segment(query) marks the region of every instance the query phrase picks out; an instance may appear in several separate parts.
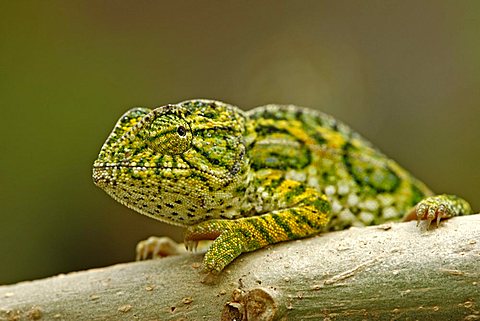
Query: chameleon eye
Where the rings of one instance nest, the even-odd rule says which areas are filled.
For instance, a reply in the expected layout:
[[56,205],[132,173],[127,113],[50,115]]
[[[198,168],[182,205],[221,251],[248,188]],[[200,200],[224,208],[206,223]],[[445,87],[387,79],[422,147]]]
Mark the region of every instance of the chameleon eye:
[[187,131],[185,127],[181,125],[179,127],[178,125],[177,131],[178,135],[182,137],[184,137],[186,135]]
[[146,138],[148,146],[158,153],[165,154],[174,155],[183,153],[189,149],[191,145],[192,135],[189,125],[181,118],[175,115],[170,114],[168,115],[163,115],[153,120],[148,129],[146,134]]

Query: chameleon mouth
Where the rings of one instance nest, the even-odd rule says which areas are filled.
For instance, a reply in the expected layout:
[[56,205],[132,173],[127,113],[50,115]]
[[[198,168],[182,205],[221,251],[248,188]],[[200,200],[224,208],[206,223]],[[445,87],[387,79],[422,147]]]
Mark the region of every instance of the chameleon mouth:
[[[96,182],[98,176],[106,176],[105,174],[109,173],[114,176],[121,173],[116,171],[119,171],[126,169],[132,170],[135,174],[135,171],[142,172],[150,170],[170,171],[174,171],[180,174],[187,172],[189,173],[194,172],[206,178],[209,177],[214,177],[218,179],[223,179],[230,180],[238,171],[235,166],[234,171],[219,171],[203,168],[196,167],[172,166],[163,166],[155,165],[147,163],[140,164],[134,163],[114,163],[94,161],[93,170],[94,181]],[[99,174],[104,173],[104,175]]]
[[[187,171],[190,169],[184,169],[176,167],[145,166],[132,165],[114,164],[96,163],[93,167],[93,179],[96,185],[100,185],[98,183],[102,183],[101,185],[103,186],[107,183],[115,182],[122,176],[128,177],[136,174],[150,170],[156,170],[154,169],[165,170]],[[121,172],[126,169],[132,172],[130,173]]]
[[163,167],[161,166],[141,166],[129,164],[130,165],[107,163],[96,163],[93,167],[93,173],[92,177],[95,185],[103,189],[115,189],[120,185],[128,184],[131,186],[143,180],[153,182],[151,181],[163,182],[162,184],[173,180],[173,177],[175,177],[174,181],[180,181],[186,179],[194,174],[199,177],[202,177],[203,184],[209,185],[212,182],[223,181],[225,185],[231,181],[232,177],[228,173],[219,173],[214,171],[197,168]]
[[118,163],[100,162],[96,161],[93,166],[94,172],[97,170],[116,170],[129,169],[134,170],[143,171],[151,169],[170,170],[191,170],[191,168],[170,166],[152,165],[148,163],[144,163],[140,164],[128,162],[122,163]]

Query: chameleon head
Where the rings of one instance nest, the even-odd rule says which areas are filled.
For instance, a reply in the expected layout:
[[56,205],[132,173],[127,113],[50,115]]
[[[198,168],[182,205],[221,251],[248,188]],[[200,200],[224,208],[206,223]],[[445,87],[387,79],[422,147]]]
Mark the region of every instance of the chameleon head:
[[245,117],[242,111],[235,107],[218,101],[202,100],[192,100],[173,105],[168,105],[151,110],[144,108],[131,109],[120,118],[101,150],[93,168],[93,177],[95,184],[103,189],[117,201],[141,213],[172,224],[181,225],[191,225],[212,218],[217,218],[224,209],[234,205],[239,199],[239,191],[245,183],[248,170],[248,162],[245,152]]

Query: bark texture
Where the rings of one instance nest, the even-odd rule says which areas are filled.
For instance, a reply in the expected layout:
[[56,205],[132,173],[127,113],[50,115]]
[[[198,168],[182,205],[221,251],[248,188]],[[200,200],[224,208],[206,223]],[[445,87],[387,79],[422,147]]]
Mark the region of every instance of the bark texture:
[[480,214],[451,219],[442,223],[440,227],[427,230],[421,225],[418,229],[415,222],[390,224],[323,234],[313,238],[283,243],[243,255],[226,268],[220,275],[206,275],[201,268],[202,254],[183,254],[158,260],[128,263],[0,287],[0,320],[250,320],[480,320]]

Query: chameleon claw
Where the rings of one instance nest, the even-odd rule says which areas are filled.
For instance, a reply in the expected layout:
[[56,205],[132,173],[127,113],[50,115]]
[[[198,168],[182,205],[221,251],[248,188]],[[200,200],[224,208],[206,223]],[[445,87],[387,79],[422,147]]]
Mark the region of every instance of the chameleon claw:
[[416,209],[417,227],[418,227],[421,221],[425,215],[425,214],[427,210],[426,206],[422,204],[419,204]]
[[428,219],[426,220],[427,222],[426,230],[428,230],[430,226],[433,219]]
[[435,219],[436,212],[436,208],[434,207],[429,207],[428,209],[427,220],[432,221],[434,219]]
[[437,228],[439,225],[441,220],[441,216],[439,215],[437,215],[436,224]]
[[186,250],[190,251],[192,252],[197,250],[198,245],[199,241],[191,240],[185,240],[185,242],[184,242]]
[[432,221],[436,219],[437,225],[438,227],[439,221],[439,217],[441,220],[441,216],[439,212],[436,207],[432,206],[429,206],[425,204],[419,204],[416,209],[416,216],[417,222],[416,226],[418,227],[421,221],[422,220],[426,220],[427,224],[426,229],[428,230],[432,222]]
[[449,215],[448,216],[449,211],[447,207],[443,204],[441,204],[438,208],[437,212],[436,223],[437,227],[439,226],[440,222],[443,217],[448,217]]

